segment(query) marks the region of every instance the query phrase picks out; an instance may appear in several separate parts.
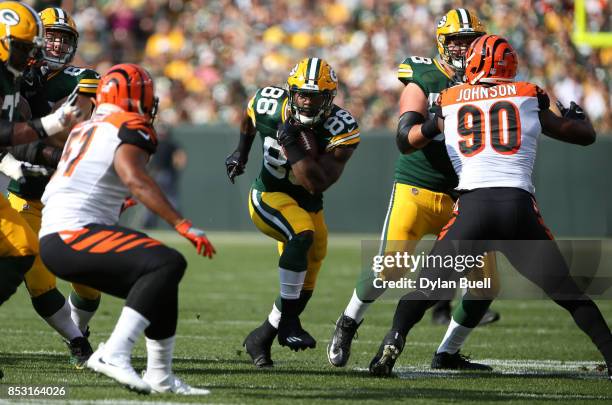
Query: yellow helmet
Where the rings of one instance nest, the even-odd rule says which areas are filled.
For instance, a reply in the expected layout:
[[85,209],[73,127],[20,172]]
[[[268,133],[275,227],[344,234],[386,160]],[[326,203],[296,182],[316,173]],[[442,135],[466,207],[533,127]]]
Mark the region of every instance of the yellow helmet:
[[44,30],[41,20],[34,10],[27,4],[15,1],[4,1],[0,3],[0,59],[11,73],[18,77],[35,59],[40,58],[40,50],[43,44],[43,34]]
[[45,46],[43,50],[43,56],[48,67],[53,70],[57,70],[62,68],[67,64],[71,62],[75,55],[78,44],[78,34],[77,27],[72,17],[64,10],[60,8],[45,8],[39,15],[45,28]]
[[[462,77],[465,70],[465,55],[470,44],[476,38],[486,34],[486,28],[474,12],[464,8],[459,8],[448,11],[439,21],[436,30],[436,39],[438,52],[444,62],[450,66]],[[449,40],[459,40],[462,42],[459,46],[449,49]]]
[[289,103],[291,114],[296,120],[302,124],[311,126],[319,122],[330,114],[333,104],[333,100],[337,93],[338,79],[333,69],[325,60],[318,58],[305,58],[298,63],[291,71],[287,80],[287,88],[289,92]]

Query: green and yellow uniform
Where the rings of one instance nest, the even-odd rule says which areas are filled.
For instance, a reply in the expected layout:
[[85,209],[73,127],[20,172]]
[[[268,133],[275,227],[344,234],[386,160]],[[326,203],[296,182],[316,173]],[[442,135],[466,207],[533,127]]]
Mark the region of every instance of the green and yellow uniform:
[[[443,136],[439,136],[422,149],[407,155],[400,154],[395,165],[395,181],[391,197],[391,206],[385,221],[382,235],[381,250],[388,252],[404,250],[404,241],[417,241],[427,234],[437,234],[450,218],[452,212],[453,200],[448,194],[456,187],[458,180],[447,154]],[[413,56],[405,59],[400,65],[398,71],[398,79],[404,84],[414,83],[420,87],[429,101],[429,107],[434,103],[441,91],[452,85],[452,81],[438,61],[434,59]]]
[[[21,90],[29,104],[34,118],[42,117],[52,112],[53,107],[72,93],[77,85],[79,94],[94,98],[100,77],[97,72],[90,69],[68,66],[60,70],[54,71],[47,70],[45,67],[33,69],[23,76]],[[36,233],[40,230],[43,205],[40,200],[50,177],[42,176],[26,176],[26,182],[21,184],[13,180],[9,184],[9,201],[12,207],[18,211]],[[26,284],[32,297],[38,297],[56,288],[56,277],[46,269],[38,255],[32,267],[25,277]],[[100,294],[95,290],[79,285],[72,285],[80,297],[93,300],[98,298]]]
[[[3,237],[0,243],[0,257],[20,257],[34,255],[38,255],[38,240],[37,235],[20,215],[11,206],[4,196],[0,196],[0,231]],[[17,78],[6,68],[4,63],[0,63],[0,97],[2,98],[1,119],[13,122],[20,121],[20,113],[18,107],[20,95],[19,86],[20,80]]]
[[[310,193],[298,183],[276,138],[277,130],[287,118],[289,93],[280,87],[266,87],[258,90],[255,95],[249,102],[247,112],[261,138],[263,146],[263,162],[261,172],[252,185],[249,201],[249,209],[251,218],[260,231],[279,241],[279,252],[283,251],[285,243],[294,236],[305,231],[313,231],[314,241],[308,253],[307,273],[303,290],[313,290],[318,272],[327,250],[327,230],[323,213],[323,195]],[[360,141],[360,134],[357,122],[349,112],[333,104],[330,115],[315,127],[318,150],[320,154],[330,151],[338,147],[356,146]]]

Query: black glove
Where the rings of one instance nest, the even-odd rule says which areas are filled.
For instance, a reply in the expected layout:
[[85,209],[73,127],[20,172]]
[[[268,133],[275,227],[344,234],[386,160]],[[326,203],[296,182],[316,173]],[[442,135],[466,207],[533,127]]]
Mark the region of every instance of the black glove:
[[293,164],[301,160],[306,157],[306,154],[300,145],[298,137],[300,133],[300,125],[292,118],[288,118],[277,132],[277,139],[280,145],[283,149],[290,164]]
[[247,162],[247,158],[242,156],[239,150],[236,150],[226,158],[225,163],[227,174],[231,182],[234,183],[234,178],[244,173],[246,164]]
[[569,108],[564,107],[560,101],[557,101],[556,104],[562,115],[565,118],[576,120],[586,120],[586,115],[583,109],[579,105],[572,101]]

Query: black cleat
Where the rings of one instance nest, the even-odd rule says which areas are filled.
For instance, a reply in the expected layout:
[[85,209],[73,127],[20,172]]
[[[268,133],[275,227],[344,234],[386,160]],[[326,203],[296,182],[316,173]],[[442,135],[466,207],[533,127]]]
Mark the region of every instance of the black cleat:
[[93,353],[91,345],[86,337],[77,337],[66,343],[70,351],[70,364],[74,365],[75,369],[81,369],[85,368],[87,361]]
[[273,361],[271,358],[271,347],[278,331],[266,320],[262,325],[250,332],[243,342],[243,346],[252,359],[254,365],[259,368],[273,367]]
[[491,371],[492,367],[485,364],[475,363],[471,362],[469,357],[462,355],[459,351],[453,354],[450,354],[446,352],[439,353],[435,353],[431,363],[431,369],[460,370],[487,371]]
[[479,326],[487,325],[496,322],[500,319],[500,315],[498,312],[488,309],[484,315],[483,316],[478,325]]
[[387,377],[391,376],[392,370],[397,359],[402,352],[404,347],[404,339],[398,331],[391,330],[384,338],[375,357],[370,361],[369,370],[371,375],[379,377]]
[[295,351],[304,350],[308,348],[316,348],[316,340],[306,331],[302,327],[299,318],[297,317],[281,317],[278,332],[278,341],[281,346],[286,346]]
[[327,348],[327,357],[330,364],[336,367],[344,367],[347,363],[349,359],[352,341],[358,328],[363,321],[358,324],[355,320],[343,314],[342,314],[340,318],[337,320],[335,330],[331,340]]

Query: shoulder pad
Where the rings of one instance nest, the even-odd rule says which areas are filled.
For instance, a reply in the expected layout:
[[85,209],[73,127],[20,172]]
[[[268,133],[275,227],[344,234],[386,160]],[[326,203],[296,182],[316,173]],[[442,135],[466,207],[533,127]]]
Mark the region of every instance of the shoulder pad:
[[431,69],[436,67],[433,59],[425,57],[417,56],[410,56],[405,59],[399,66],[397,72],[398,78],[402,83],[407,84],[418,79],[419,72]]
[[329,133],[326,152],[338,147],[347,147],[345,146],[356,147],[360,142],[360,130],[357,121],[349,111],[334,105],[332,112],[323,124],[323,128]]
[[154,128],[147,120],[143,119],[140,115],[136,114],[137,118],[116,120],[115,122],[120,124],[118,134],[122,144],[126,143],[140,147],[151,154],[155,153],[157,145],[157,137]]

